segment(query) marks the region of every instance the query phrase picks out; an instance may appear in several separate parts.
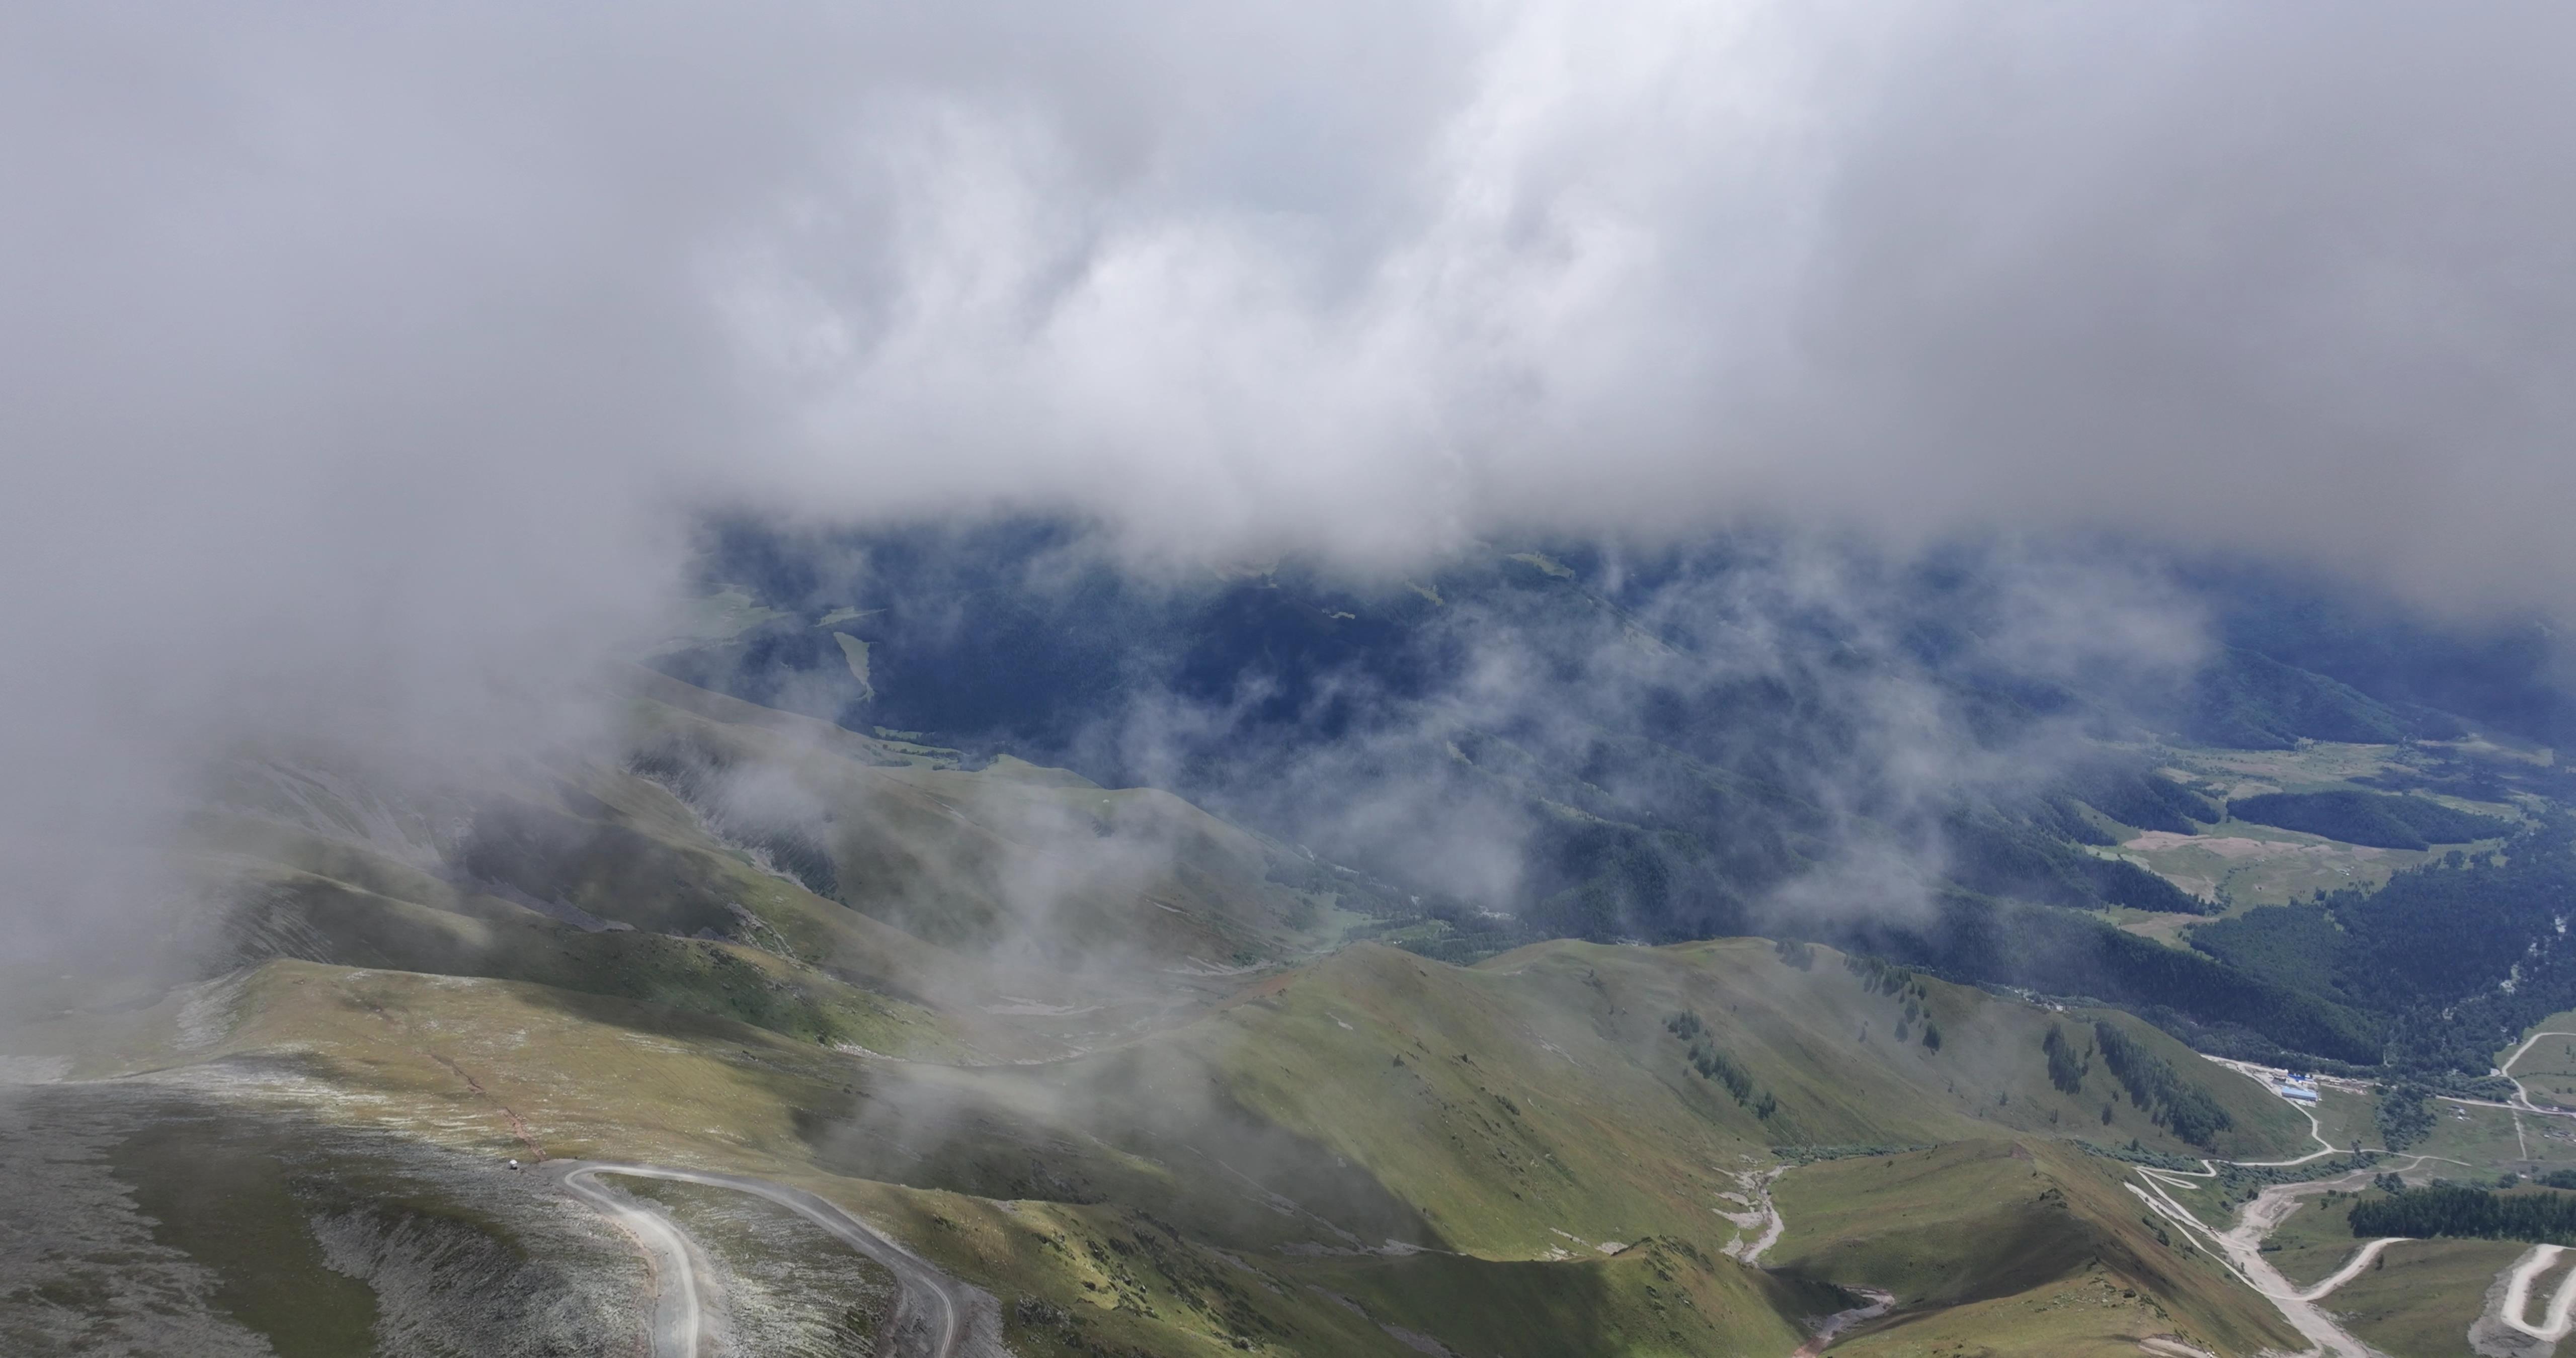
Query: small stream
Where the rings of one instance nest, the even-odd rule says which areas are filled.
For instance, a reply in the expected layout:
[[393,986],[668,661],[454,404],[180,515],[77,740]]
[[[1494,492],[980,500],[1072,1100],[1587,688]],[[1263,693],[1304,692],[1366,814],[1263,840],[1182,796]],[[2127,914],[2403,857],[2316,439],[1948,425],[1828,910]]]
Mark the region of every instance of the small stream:
[[1846,1289],[1870,1300],[1868,1305],[1837,1312],[1826,1317],[1807,1341],[1793,1353],[1792,1358],[1818,1358],[1837,1337],[1848,1328],[1883,1315],[1892,1308],[1896,1300],[1894,1294],[1874,1289],[1857,1287]]

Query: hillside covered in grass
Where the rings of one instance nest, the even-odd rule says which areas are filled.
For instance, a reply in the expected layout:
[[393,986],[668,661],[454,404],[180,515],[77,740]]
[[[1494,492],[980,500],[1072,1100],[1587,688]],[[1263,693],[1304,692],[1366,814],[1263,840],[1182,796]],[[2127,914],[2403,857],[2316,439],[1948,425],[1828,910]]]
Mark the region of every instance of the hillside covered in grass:
[[[2126,1291],[2099,1334],[2268,1335],[2262,1309],[2202,1288],[2180,1252],[2089,1206],[1972,1283],[1925,1283],[1793,1190],[1925,1146],[2043,1146],[2044,1191],[2099,1195],[2084,1142],[2170,1155],[2285,1156],[2309,1143],[2297,1112],[2128,1013],[2018,999],[1834,947],[1751,938],[1648,947],[1545,940],[1458,966],[1368,939],[1411,916],[1384,883],[1156,792],[1112,790],[1070,773],[835,727],[653,678],[640,680],[617,757],[541,755],[474,789],[388,784],[317,764],[245,763],[195,826],[199,870],[230,896],[225,973],[145,1006],[67,1001],[33,1028],[29,1056],[78,1077],[136,1080],[279,1126],[279,1232],[337,1219],[305,1166],[356,1153],[318,1128],[368,1129],[364,1160],[418,1142],[477,1163],[572,1156],[718,1168],[808,1187],[867,1212],[994,1297],[1015,1352],[1026,1355],[1486,1351],[1516,1355],[1789,1352],[1815,1317],[1862,1304],[1850,1287],[1901,1287],[1904,1325],[1979,1306]],[[263,1296],[292,1287],[323,1244],[258,1265],[208,1256]],[[522,1238],[533,1198],[477,1208],[455,1248]],[[402,1213],[464,1192],[447,1168]],[[744,1325],[788,1324],[749,1296]],[[369,1230],[428,1230],[397,1211]]]
[[[1791,1351],[1823,1316],[1894,1298],[1840,1342],[1856,1353],[1972,1337],[1999,1353],[2114,1353],[2160,1335],[2232,1355],[2286,1344],[2278,1316],[2193,1243],[2131,1209],[2130,1163],[2296,1159],[2317,1145],[2305,1114],[2166,1031],[2221,1022],[2364,1058],[2414,1011],[2352,986],[2383,910],[2394,949],[2424,892],[2538,899],[2555,879],[2541,821],[2496,856],[2437,861],[2328,904],[2348,951],[2234,945],[2278,930],[2282,907],[2201,920],[2202,947],[2156,942],[2080,906],[1955,888],[1845,928],[1846,943],[1734,936],[1655,945],[1528,937],[1524,922],[1431,910],[1391,880],[1156,791],[757,706],[656,675],[638,675],[612,745],[530,754],[472,784],[390,782],[317,761],[242,761],[191,828],[195,868],[226,903],[219,974],[149,1004],[53,999],[21,1059],[209,1101],[187,1116],[272,1121],[274,1232],[311,1241],[254,1268],[182,1229],[168,1237],[259,1296],[291,1292],[336,1240],[398,1241],[478,1206],[442,1237],[476,1259],[526,1236],[540,1199],[475,1196],[471,1165],[579,1157],[720,1169],[804,1187],[871,1216],[988,1296],[1016,1354],[1460,1353],[1627,1355]],[[2102,804],[2209,832],[2237,823],[2185,779],[2108,762],[2080,786]],[[360,1233],[309,1164],[422,1174],[413,1145],[458,1157]],[[794,1232],[684,1192],[664,1203],[753,1260]],[[774,1333],[822,1303],[736,1291],[743,1332]],[[1495,945],[1435,958],[1426,922],[1480,927]],[[860,1287],[829,1326],[867,1334],[890,1302]],[[2074,798],[2054,812],[2123,847],[2100,806]],[[396,1273],[359,1273],[383,1326]],[[109,1141],[90,1144],[144,1166],[167,1149]],[[573,1278],[512,1274],[536,1304]],[[227,1323],[280,1324],[255,1306]]]
[[[1654,950],[1554,943],[1465,969],[1370,945],[1269,974],[1194,1016],[1112,1049],[1029,1066],[858,1056],[730,1017],[531,984],[279,960],[147,1011],[92,1019],[78,1046],[82,1074],[289,1064],[335,1118],[486,1155],[586,1156],[721,1166],[810,1186],[898,1225],[931,1256],[1005,1298],[1019,1352],[1198,1354],[1209,1344],[1278,1353],[1407,1353],[1405,1333],[1512,1355],[1790,1350],[1806,1317],[1848,1304],[1842,1286],[1900,1287],[1910,1324],[2009,1296],[2035,1302],[2113,1283],[2143,1300],[2096,1323],[2227,1341],[2269,1335],[2259,1307],[2212,1290],[2102,1203],[2104,1163],[2060,1147],[2081,1138],[2194,1148],[2097,1063],[2065,1089],[2050,1074],[2048,1035],[2109,1024],[2231,1114],[2222,1149],[2272,1155],[2298,1146],[2305,1125],[2278,1101],[2127,1018],[2057,1014],[1831,953],[1743,941]],[[1805,1185],[1865,1171],[1901,1146],[1986,1144],[2003,1163],[2042,1169],[2029,1194],[2078,1194],[2076,1213],[1969,1280],[1927,1283],[1874,1224],[1859,1233]],[[2004,1223],[1985,1192],[1960,1193],[1949,1229],[1991,1232]],[[1747,1099],[1701,1069],[1694,1053],[1720,1052],[1764,1097]],[[1776,1196],[1792,1233],[1777,1244],[1759,1206]],[[1935,1232],[1941,1210],[1891,1205]]]

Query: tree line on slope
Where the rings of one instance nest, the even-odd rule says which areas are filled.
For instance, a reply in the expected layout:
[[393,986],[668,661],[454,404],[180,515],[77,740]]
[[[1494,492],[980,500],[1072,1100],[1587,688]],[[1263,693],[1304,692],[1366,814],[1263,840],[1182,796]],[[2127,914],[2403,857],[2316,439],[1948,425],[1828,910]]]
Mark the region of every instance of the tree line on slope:
[[2041,1041],[2050,1082],[2059,1092],[2071,1095],[2080,1091],[2084,1078],[2090,1071],[2091,1050],[2078,1055],[2073,1044],[2058,1025],[2053,1022]]
[[2566,1245],[2576,1243],[2576,1194],[2545,1189],[2505,1192],[2452,1185],[2400,1190],[2384,1198],[2366,1199],[2353,1205],[2348,1217],[2355,1236],[2452,1237],[2498,1239]]
[[2317,835],[2348,843],[2391,849],[2422,850],[2436,844],[2463,844],[2478,840],[2509,837],[2520,828],[2516,822],[2455,809],[2421,796],[2347,790],[2301,793],[2271,793],[2231,800],[2227,809],[2238,820]]
[[1955,981],[2022,987],[2090,1003],[2128,1007],[2203,1047],[2252,1058],[2279,1057],[2286,1052],[2358,1064],[2375,1063],[2383,1047],[2379,1021],[2335,998],[2288,986],[2206,954],[2174,948],[2128,932],[2094,915],[1951,890],[1933,900],[1928,918],[1904,921],[1868,920],[1845,922],[1828,940],[1848,949],[1886,956]]
[[[1890,997],[1902,1003],[1893,1038],[1900,1044],[1918,1039],[1930,1051],[1938,1052],[1943,1044],[1942,1034],[1926,1008],[1929,1000],[1928,986],[1913,972],[1879,957],[1847,952],[1843,958],[1845,969],[1859,980],[1866,992]],[[1919,1032],[1913,1027],[1919,1021]]]
[[2138,1107],[2148,1112],[2153,1121],[2189,1143],[2207,1148],[2213,1145],[2216,1134],[2233,1126],[2231,1117],[2205,1089],[2182,1078],[2172,1065],[2107,1020],[2097,1020],[2094,1026],[2096,1046],[2105,1066],[2118,1078]]
[[1713,1043],[1705,1040],[1706,1024],[1695,1011],[1683,1010],[1669,1017],[1665,1026],[1669,1033],[1689,1044],[1685,1054],[1686,1064],[1700,1076],[1726,1089],[1736,1102],[1767,1122],[1776,1112],[1778,1105],[1776,1096],[1758,1086],[1749,1072]]

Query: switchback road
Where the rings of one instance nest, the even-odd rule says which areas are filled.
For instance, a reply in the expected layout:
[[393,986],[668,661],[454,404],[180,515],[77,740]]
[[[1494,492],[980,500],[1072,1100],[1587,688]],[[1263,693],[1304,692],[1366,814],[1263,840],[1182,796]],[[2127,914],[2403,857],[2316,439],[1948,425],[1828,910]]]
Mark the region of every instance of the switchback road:
[[533,1167],[557,1181],[573,1196],[606,1215],[633,1236],[652,1262],[656,1292],[651,1344],[654,1358],[705,1358],[707,1346],[700,1281],[704,1258],[683,1229],[653,1203],[619,1194],[599,1182],[599,1176],[621,1176],[697,1184],[752,1194],[791,1210],[891,1272],[898,1286],[896,1308],[887,1328],[893,1344],[886,1352],[900,1358],[975,1358],[990,1349],[989,1322],[979,1323],[978,1310],[989,1308],[989,1300],[830,1201],[806,1191],[749,1176],[625,1163],[557,1160]]

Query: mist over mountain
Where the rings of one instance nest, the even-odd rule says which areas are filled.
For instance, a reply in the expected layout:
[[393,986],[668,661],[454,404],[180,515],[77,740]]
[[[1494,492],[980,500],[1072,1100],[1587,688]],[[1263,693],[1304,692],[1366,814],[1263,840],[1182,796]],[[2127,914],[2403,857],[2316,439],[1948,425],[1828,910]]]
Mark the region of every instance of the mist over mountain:
[[[864,535],[800,535],[740,522],[713,531],[702,576],[757,621],[719,643],[672,652],[654,663],[687,681],[869,730],[1061,763],[1109,786],[1165,786],[1259,828],[1386,878],[1454,934],[1442,954],[1464,960],[1539,936],[1668,941],[1748,932],[1816,938],[1885,951],[1957,976],[2144,1003],[2310,1053],[2373,1060],[2377,1023],[2202,956],[2153,946],[2083,912],[2219,913],[2228,907],[2105,849],[2139,833],[2189,835],[2230,815],[2228,792],[2169,777],[2176,745],[2287,751],[2320,742],[2439,747],[2485,731],[2531,741],[2556,734],[2566,708],[2533,624],[2460,631],[2322,581],[2098,540],[1976,540],[1896,559],[1849,540],[1744,531],[1686,549],[1491,545],[1404,576],[1360,576],[1290,561],[1148,576],[1065,523],[1025,522]],[[2567,795],[2556,769],[2462,754],[2413,784],[2498,801]],[[2300,819],[2261,810],[2279,795],[2246,799],[2241,816],[2376,844],[2425,847],[2415,829],[2363,829],[2342,802]],[[2514,833],[2516,820],[2427,822],[2444,843]]]
[[[1388,13],[1296,5],[1216,17],[1147,4],[1068,11],[757,8],[721,17],[635,11],[582,22],[491,5],[362,17],[291,7],[250,18],[36,5],[9,16],[7,156],[19,171],[0,251],[19,320],[7,334],[9,616],[8,734],[14,856],[63,912],[19,911],[24,938],[61,912],[105,926],[174,888],[118,844],[181,817],[196,768],[231,742],[321,728],[400,760],[517,749],[595,724],[600,664],[674,634],[693,526],[710,510],[779,513],[810,525],[1005,511],[1105,523],[1123,555],[1164,568],[1283,555],[1399,573],[1482,540],[1692,540],[1745,514],[1915,547],[1950,531],[2103,529],[2319,566],[2467,615],[2513,606],[2563,616],[2564,391],[2567,86],[2546,63],[2566,16],[2517,5],[2435,17],[2370,6],[2326,26],[2219,5],[2001,19],[1973,6],[1597,14],[1554,5]],[[2398,700],[2460,707],[2438,687]]]
[[[2537,1245],[2576,1175],[2573,741],[2576,386],[2576,13],[2563,6],[1790,4],[950,4],[194,9],[36,0],[0,20],[0,1278],[0,1349],[38,1353],[888,1353],[952,1355],[1990,1353],[2532,1352],[2571,1304]],[[2370,1220],[2433,1222],[2457,1240],[2364,1243]]]

